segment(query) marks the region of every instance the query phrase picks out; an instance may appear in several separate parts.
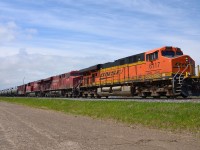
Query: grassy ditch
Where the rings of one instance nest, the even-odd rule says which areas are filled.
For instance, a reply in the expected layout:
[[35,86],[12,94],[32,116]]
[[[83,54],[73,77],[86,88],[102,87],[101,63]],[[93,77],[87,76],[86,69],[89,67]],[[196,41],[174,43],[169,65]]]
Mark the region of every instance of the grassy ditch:
[[95,118],[107,119],[111,119],[126,123],[133,124],[141,124],[145,126],[157,128],[168,129],[173,130],[188,131],[198,133],[200,132],[200,103],[166,103],[154,102],[150,103],[140,102],[131,102],[123,101],[125,102],[115,101],[116,102],[110,101],[79,101],[65,100],[51,99],[29,98],[7,98],[1,97],[0,100],[1,101],[11,102],[30,106],[39,108],[48,109],[79,115],[89,116]]

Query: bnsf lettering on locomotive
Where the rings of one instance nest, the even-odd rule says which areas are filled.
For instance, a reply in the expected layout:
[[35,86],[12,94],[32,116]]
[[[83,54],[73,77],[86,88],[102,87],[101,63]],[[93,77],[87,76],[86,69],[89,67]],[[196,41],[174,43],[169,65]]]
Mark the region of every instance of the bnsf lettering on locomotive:
[[110,72],[106,72],[106,76],[110,76]]
[[120,70],[114,70],[114,71],[102,73],[101,76],[102,77],[107,77],[121,74],[123,72]]

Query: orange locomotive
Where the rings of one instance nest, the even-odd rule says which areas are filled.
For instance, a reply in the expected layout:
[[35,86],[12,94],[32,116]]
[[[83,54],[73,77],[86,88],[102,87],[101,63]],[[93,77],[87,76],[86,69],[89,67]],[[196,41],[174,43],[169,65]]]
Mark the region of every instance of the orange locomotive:
[[174,47],[163,47],[152,50],[136,55],[131,56],[124,58],[111,62],[104,64],[99,64],[79,71],[83,76],[83,80],[78,90],[79,90],[80,95],[85,97],[89,96],[91,97],[95,96],[99,97],[104,96],[106,97],[111,96],[138,96],[145,97],[149,96],[158,97],[163,96],[172,97],[181,96],[186,97],[190,95],[200,95],[200,89],[199,76],[195,76],[195,63],[193,59],[188,55],[184,55],[180,48]]

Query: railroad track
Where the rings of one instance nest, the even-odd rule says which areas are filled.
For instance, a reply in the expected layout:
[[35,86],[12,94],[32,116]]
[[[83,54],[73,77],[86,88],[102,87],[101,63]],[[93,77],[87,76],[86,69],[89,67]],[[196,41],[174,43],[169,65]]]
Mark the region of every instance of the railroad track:
[[[181,97],[175,98],[169,98],[163,97],[162,99],[162,97],[157,99],[149,97],[144,99],[145,98],[137,97],[117,97],[101,98],[74,98],[58,97],[29,97],[32,98],[49,99],[53,99],[70,100],[87,101],[128,101],[145,102],[161,102],[168,103],[166,102],[171,103],[186,103],[184,102],[190,103],[188,102],[196,103],[200,103],[200,97],[196,97],[182,98]],[[17,98],[25,98],[23,97],[14,97]]]
[[175,99],[161,98],[157,99],[151,98],[145,98],[145,99],[138,97],[127,97],[129,98],[122,97],[118,98],[114,97],[109,97],[111,98],[100,98],[102,99],[96,98],[51,98],[54,99],[72,100],[87,101],[129,101],[146,102],[163,102],[167,103],[165,102],[174,103],[183,103],[187,102],[200,103],[200,97],[196,97],[184,98],[173,98]]

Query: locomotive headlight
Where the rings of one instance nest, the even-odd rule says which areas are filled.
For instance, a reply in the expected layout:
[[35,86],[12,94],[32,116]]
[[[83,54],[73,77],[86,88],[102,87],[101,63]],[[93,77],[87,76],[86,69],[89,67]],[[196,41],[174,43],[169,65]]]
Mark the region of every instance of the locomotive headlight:
[[164,73],[162,73],[162,77],[165,77],[167,75]]
[[186,62],[188,62],[188,57],[186,57]]

